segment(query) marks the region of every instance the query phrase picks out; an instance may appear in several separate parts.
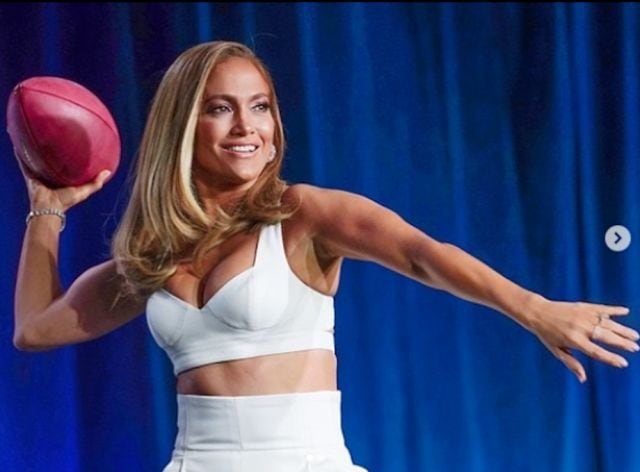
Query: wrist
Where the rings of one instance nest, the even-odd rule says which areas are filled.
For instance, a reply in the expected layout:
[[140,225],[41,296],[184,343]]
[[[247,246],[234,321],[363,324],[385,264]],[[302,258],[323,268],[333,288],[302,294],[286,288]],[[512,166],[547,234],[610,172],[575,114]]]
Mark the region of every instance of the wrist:
[[58,211],[64,212],[68,209],[58,201],[55,198],[54,200],[45,198],[37,198],[31,200],[30,205],[30,210],[35,211],[46,208],[51,209],[60,210]]
[[549,301],[543,296],[533,292],[529,292],[524,296],[519,315],[519,321],[527,330],[535,332],[540,320],[544,317],[545,311],[545,306]]
[[37,209],[34,209],[29,212],[26,217],[25,224],[28,226],[32,219],[37,217],[41,218],[46,217],[52,217],[59,218],[60,224],[59,232],[62,232],[64,230],[66,223],[66,215],[63,211],[56,208],[41,208]]

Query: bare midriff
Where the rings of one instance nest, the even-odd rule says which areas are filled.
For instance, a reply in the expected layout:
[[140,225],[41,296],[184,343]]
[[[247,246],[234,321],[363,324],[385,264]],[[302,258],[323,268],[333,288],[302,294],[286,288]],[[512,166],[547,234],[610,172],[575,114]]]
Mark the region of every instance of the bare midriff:
[[237,396],[262,395],[337,390],[337,371],[335,354],[328,350],[315,349],[304,351],[270,355],[208,364],[179,373],[177,380],[177,392],[181,394],[220,396]]

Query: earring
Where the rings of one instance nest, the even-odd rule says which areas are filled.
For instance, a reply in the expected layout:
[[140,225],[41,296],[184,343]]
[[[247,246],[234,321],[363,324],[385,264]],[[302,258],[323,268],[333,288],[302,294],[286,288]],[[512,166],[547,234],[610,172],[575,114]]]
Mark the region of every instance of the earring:
[[277,151],[275,145],[272,144],[270,153],[269,154],[268,161],[270,162],[275,158]]

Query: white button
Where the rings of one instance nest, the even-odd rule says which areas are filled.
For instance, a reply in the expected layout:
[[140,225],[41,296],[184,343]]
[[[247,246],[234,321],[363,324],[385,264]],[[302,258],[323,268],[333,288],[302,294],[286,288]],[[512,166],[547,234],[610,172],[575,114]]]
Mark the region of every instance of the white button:
[[627,228],[621,225],[614,225],[607,230],[605,234],[605,242],[608,248],[613,251],[618,252],[626,250],[629,246],[631,242],[631,234]]

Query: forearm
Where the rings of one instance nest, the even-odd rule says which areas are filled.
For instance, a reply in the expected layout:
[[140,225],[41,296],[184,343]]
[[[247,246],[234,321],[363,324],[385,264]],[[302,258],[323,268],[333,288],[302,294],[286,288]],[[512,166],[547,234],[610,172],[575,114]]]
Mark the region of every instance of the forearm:
[[493,308],[507,315],[529,330],[534,325],[537,314],[536,306],[544,299],[539,295],[523,288],[512,282],[479,260],[454,245],[443,243],[437,243],[437,249],[427,252],[419,251],[414,254],[414,278],[434,288],[444,290],[461,298]]
[[62,292],[58,271],[58,260],[59,232],[61,224],[60,218],[54,215],[34,217],[29,223],[25,232],[18,270],[15,294],[15,331],[16,337],[33,317],[47,308]]

